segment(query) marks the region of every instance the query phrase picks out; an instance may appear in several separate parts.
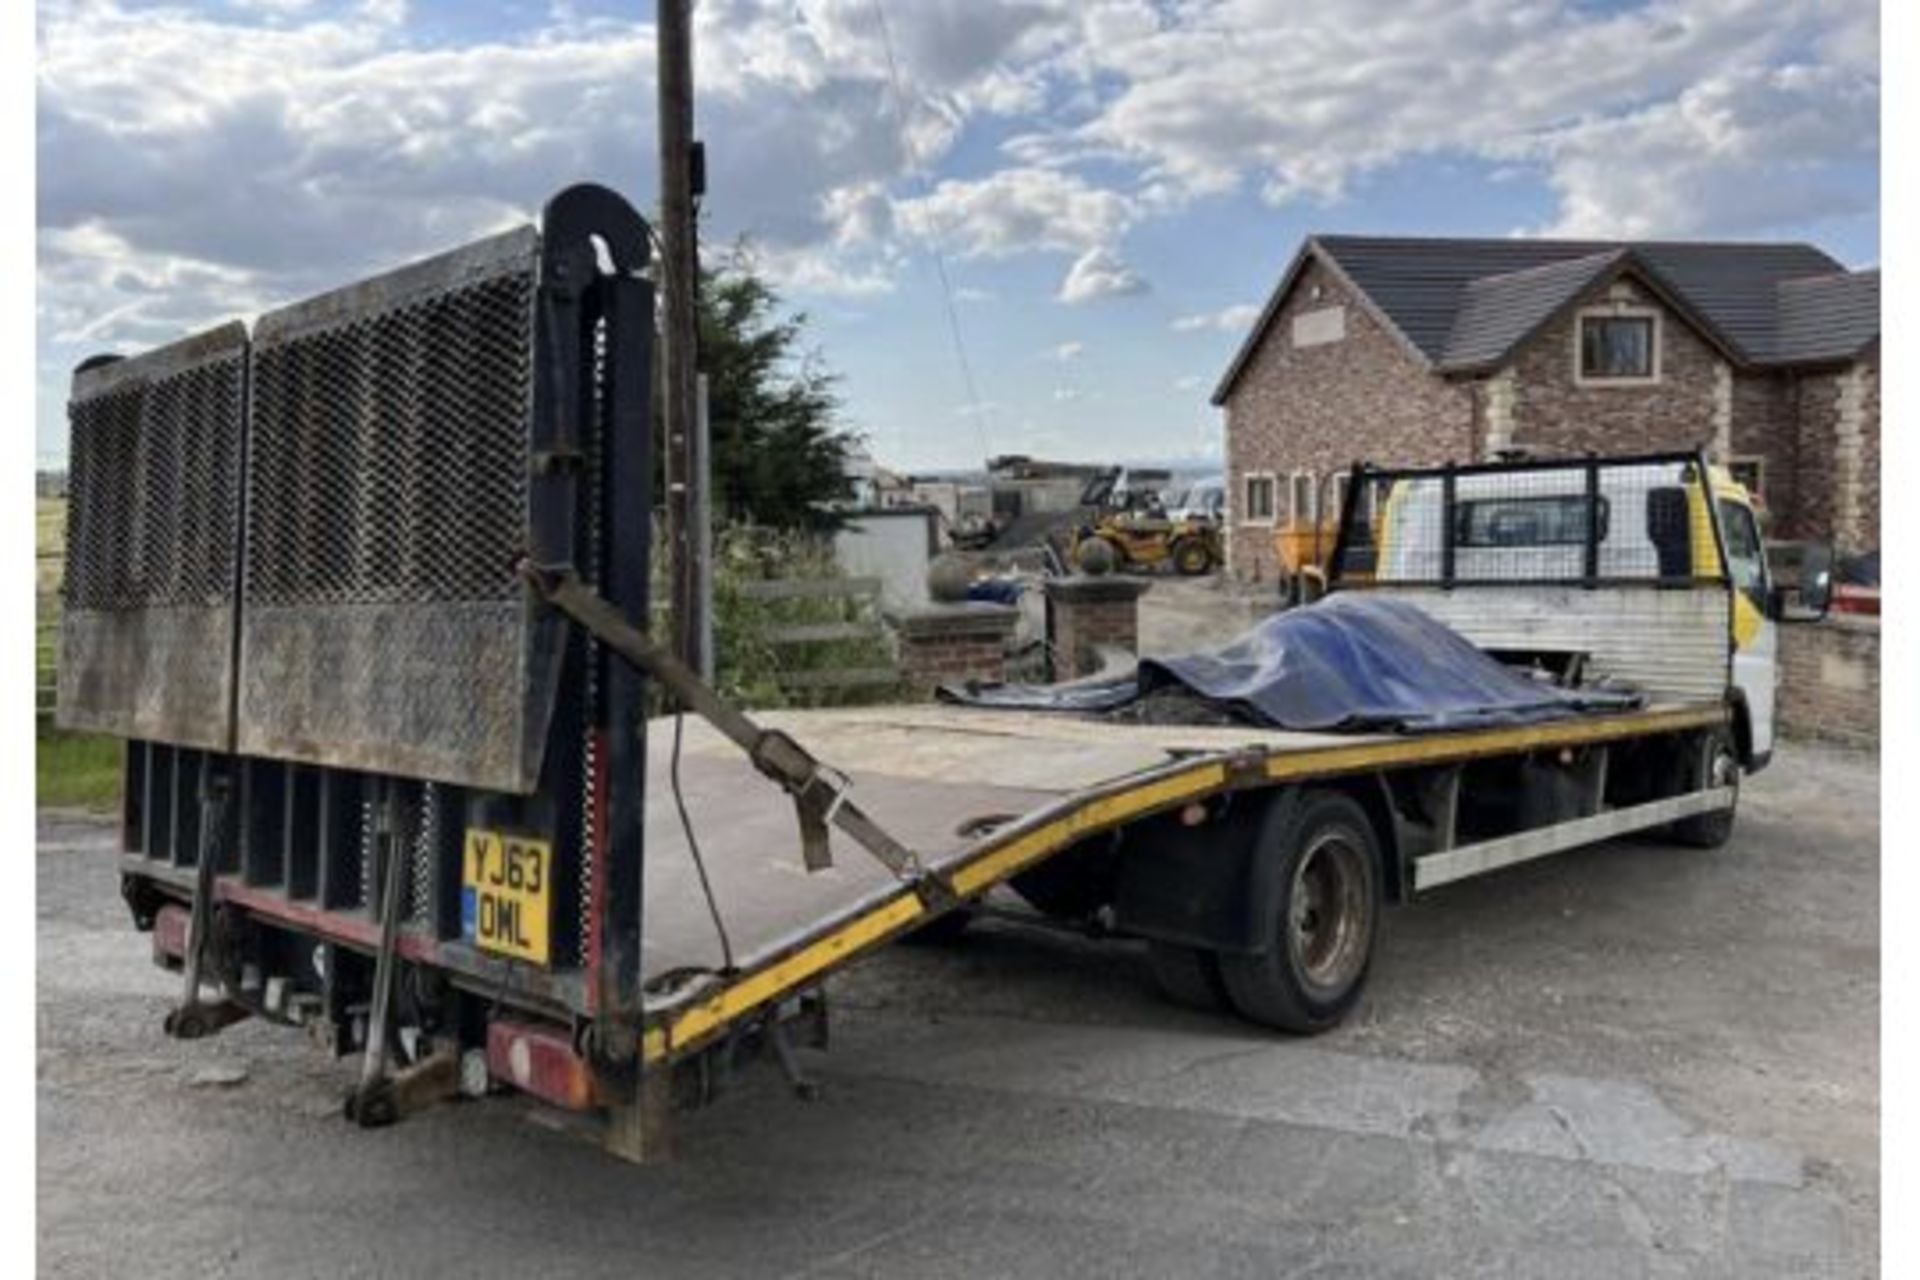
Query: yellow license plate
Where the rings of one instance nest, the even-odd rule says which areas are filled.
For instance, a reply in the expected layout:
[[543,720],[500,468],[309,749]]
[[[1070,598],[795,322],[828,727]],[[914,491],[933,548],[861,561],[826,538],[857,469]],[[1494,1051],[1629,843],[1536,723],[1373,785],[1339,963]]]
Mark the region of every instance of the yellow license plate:
[[549,962],[552,864],[551,847],[545,840],[469,827],[465,837],[462,906],[463,934],[479,949],[545,965]]

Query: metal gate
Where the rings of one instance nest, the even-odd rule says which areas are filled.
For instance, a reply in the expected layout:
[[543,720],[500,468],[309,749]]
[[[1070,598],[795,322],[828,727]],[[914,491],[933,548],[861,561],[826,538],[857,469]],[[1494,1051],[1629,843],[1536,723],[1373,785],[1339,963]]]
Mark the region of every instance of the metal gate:
[[529,226],[263,316],[255,330],[240,668],[239,748],[243,753],[523,792],[536,784],[560,655],[553,622],[540,621],[514,568],[530,537],[529,485],[539,236]]
[[[75,375],[67,606],[61,665],[61,722],[128,738],[123,794],[124,889],[139,924],[178,939],[163,923],[204,889],[212,906],[207,947],[230,999],[265,1017],[331,1026],[341,1051],[352,1047],[383,917],[398,917],[397,953],[453,978],[419,1018],[457,1024],[469,999],[601,1024],[588,1036],[614,1099],[629,1088],[637,1038],[644,728],[641,681],[547,611],[520,574],[521,561],[572,567],[632,621],[646,619],[653,305],[646,224],[607,189],[580,185],[554,197],[540,222],[265,315],[251,334],[239,322],[141,357],[84,367]],[[473,931],[462,858],[476,831],[546,849],[538,953],[506,954]],[[398,911],[387,912],[383,887],[397,858]]]
[[248,343],[245,326],[233,322],[137,357],[89,362],[75,374],[70,409],[70,494],[56,706],[58,723],[66,727],[216,750],[229,749],[232,735],[233,647]]

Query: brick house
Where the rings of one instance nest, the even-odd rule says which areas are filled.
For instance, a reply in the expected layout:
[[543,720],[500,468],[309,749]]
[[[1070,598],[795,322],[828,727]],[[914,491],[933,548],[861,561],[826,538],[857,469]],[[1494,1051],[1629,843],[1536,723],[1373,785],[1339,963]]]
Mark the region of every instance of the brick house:
[[1879,535],[1879,283],[1877,271],[1851,272],[1811,245],[1404,238],[1322,235],[1304,242],[1218,384],[1211,401],[1225,410],[1230,570],[1243,582],[1272,578],[1272,530],[1296,512],[1310,520],[1331,500],[1332,477],[1360,459],[1395,465],[1487,460],[1510,450],[1545,456],[1704,447],[1762,493],[1772,538],[1830,537],[1845,550],[1876,547]]

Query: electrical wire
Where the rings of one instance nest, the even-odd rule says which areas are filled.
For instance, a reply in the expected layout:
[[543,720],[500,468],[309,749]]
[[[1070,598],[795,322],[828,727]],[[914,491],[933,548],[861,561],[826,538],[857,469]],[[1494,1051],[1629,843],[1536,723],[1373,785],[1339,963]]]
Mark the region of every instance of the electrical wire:
[[714,893],[684,798],[680,776],[684,714],[684,706],[675,711],[673,742],[670,763],[670,784],[676,808],[707,906],[720,943],[724,974],[735,971],[734,954],[728,933]]
[[[969,410],[983,462],[989,455],[984,406],[979,397],[971,362],[967,350],[947,266],[936,226],[928,241],[942,295],[947,322],[968,402]],[[914,140],[907,112],[907,104],[889,25],[882,0],[872,0],[872,6],[880,35],[902,143],[924,198],[932,194],[923,163]]]

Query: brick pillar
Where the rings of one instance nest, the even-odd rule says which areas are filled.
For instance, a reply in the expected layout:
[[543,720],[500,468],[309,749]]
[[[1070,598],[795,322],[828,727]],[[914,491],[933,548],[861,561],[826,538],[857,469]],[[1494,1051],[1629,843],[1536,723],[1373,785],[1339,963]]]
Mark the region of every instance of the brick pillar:
[[937,685],[964,681],[999,682],[1005,679],[1005,649],[1020,616],[1016,607],[982,602],[937,604],[892,618],[898,639],[902,679],[916,697],[928,698]]
[[1138,600],[1151,584],[1132,577],[1079,575],[1046,580],[1047,628],[1053,680],[1062,682],[1097,672],[1101,666],[1100,649],[1119,649],[1130,655],[1138,653]]

